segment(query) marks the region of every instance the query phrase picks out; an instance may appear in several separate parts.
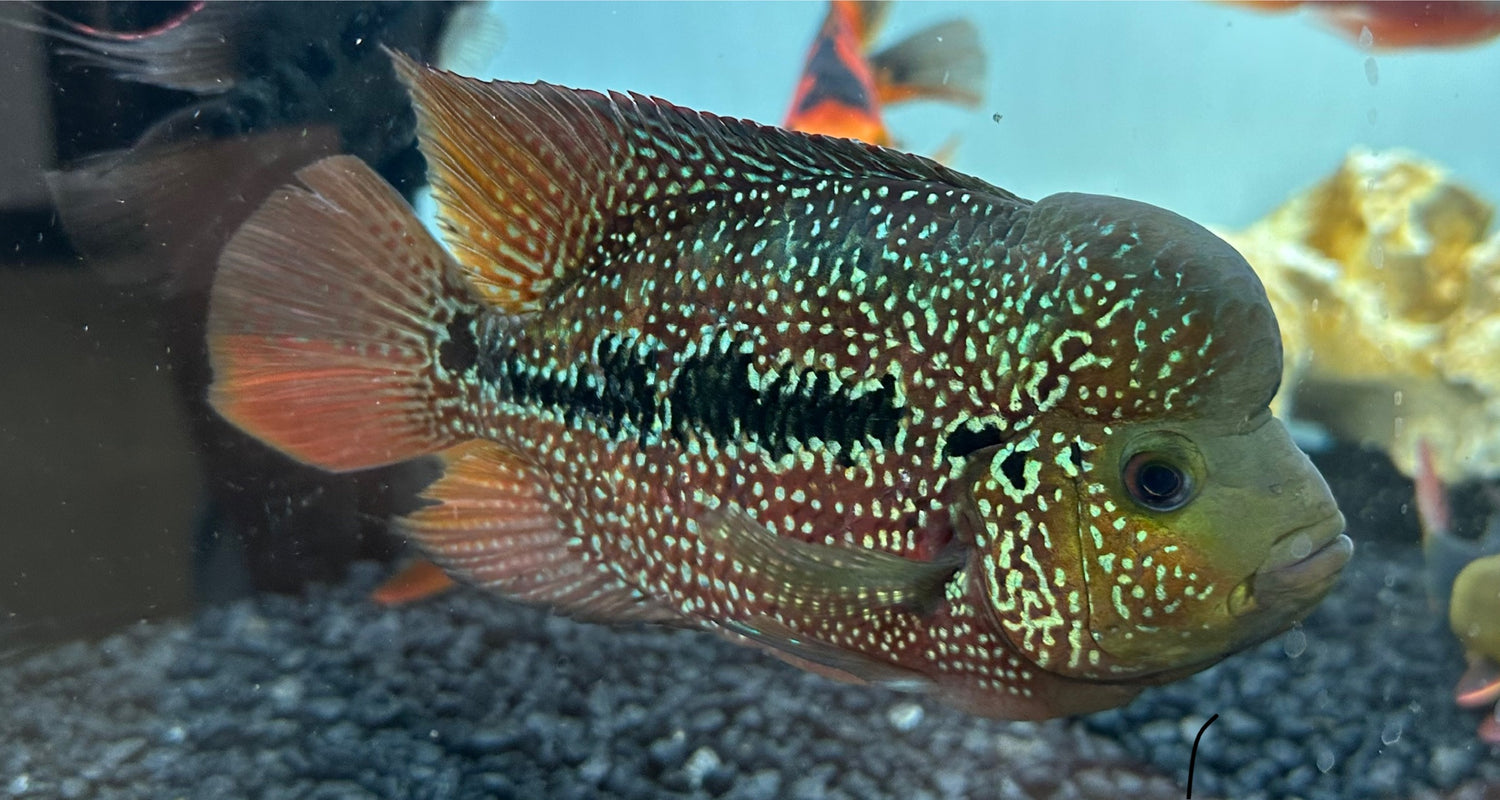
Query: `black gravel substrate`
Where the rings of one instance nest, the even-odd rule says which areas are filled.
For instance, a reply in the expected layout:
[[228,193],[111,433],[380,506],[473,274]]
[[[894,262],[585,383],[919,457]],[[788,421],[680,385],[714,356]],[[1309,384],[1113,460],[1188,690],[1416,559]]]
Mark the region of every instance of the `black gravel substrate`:
[[75,643],[0,665],[0,797],[464,798],[1182,798],[1192,740],[1209,714],[1221,715],[1201,740],[1193,797],[1424,797],[1468,782],[1464,797],[1483,797],[1482,781],[1500,788],[1500,757],[1473,742],[1476,714],[1455,711],[1449,699],[1461,655],[1426,610],[1410,548],[1397,553],[1363,546],[1337,592],[1301,629],[1188,681],[1152,691],[1126,709],[1081,720],[1030,724],[979,720],[906,695],[838,685],[705,635],[655,629],[590,627],[466,591],[392,611],[364,599],[379,577],[374,568],[358,569],[349,583],[301,598],[266,596],[206,611],[190,624],[145,624],[96,643]]

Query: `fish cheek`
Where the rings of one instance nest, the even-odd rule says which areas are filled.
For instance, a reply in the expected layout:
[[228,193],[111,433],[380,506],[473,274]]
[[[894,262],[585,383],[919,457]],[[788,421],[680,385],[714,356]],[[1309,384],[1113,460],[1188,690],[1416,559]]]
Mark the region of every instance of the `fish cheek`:
[[[1104,536],[1104,546],[1091,552],[1095,573],[1091,576],[1089,596],[1092,640],[1102,652],[1101,662],[1109,670],[1098,677],[1144,676],[1205,663],[1230,650],[1237,638],[1225,603],[1233,589],[1244,577],[1226,573],[1214,561],[1211,548],[1197,547],[1195,532],[1201,525],[1190,511],[1162,514],[1135,510],[1102,516],[1100,521],[1114,536]],[[1086,534],[1086,547],[1094,548],[1098,540]]]
[[[1224,527],[1212,499],[1216,488],[1193,437],[1144,427],[1137,430],[1117,430],[1092,460],[1080,483],[1082,490],[1080,541],[1087,574],[1090,642],[1099,651],[1089,657],[1097,667],[1090,677],[1136,678],[1207,662],[1229,647],[1234,638],[1225,602],[1232,587],[1244,578],[1235,559],[1223,558]],[[1144,459],[1178,465],[1192,488],[1182,505],[1163,510],[1148,508],[1138,485],[1133,493],[1127,485],[1134,465]]]
[[[1270,420],[1245,433],[1231,425],[1180,424],[1169,435],[1191,444],[1198,489],[1188,503],[1170,512],[1153,512],[1132,499],[1122,479],[1106,472],[1099,477],[1114,506],[1090,524],[1104,535],[1083,537],[1106,579],[1091,581],[1090,599],[1095,641],[1105,650],[1117,674],[1152,674],[1205,664],[1259,640],[1279,628],[1276,610],[1254,612],[1249,583],[1278,537],[1330,513],[1316,491],[1298,488],[1301,461],[1278,423]],[[1119,450],[1102,454],[1101,464],[1127,464],[1144,440],[1129,436]],[[1166,440],[1153,431],[1144,446],[1161,450]]]
[[1075,484],[1051,446],[1038,446],[1047,438],[1034,436],[997,447],[986,469],[977,472],[971,491],[971,507],[962,517],[970,521],[975,548],[971,579],[980,608],[1011,646],[1042,670],[1068,675],[1087,663],[1087,602],[1078,535],[1078,499]]

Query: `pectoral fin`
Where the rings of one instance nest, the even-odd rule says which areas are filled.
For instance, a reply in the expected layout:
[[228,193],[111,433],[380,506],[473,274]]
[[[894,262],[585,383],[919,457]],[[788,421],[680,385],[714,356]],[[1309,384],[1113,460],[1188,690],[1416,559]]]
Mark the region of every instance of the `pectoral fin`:
[[[923,614],[941,602],[945,584],[961,564],[962,554],[954,550],[931,562],[917,561],[878,551],[813,543],[776,534],[737,508],[718,511],[699,527],[706,544],[739,564],[761,598],[773,602],[787,618],[838,617],[860,619],[879,609],[900,608]],[[748,639],[794,665],[837,680],[875,684],[903,691],[922,691],[930,687],[931,681],[918,672],[815,638],[763,612],[745,618],[716,622],[721,631]]]
[[800,668],[840,681],[878,685],[898,691],[927,692],[933,685],[932,681],[919,673],[892,663],[878,661],[866,655],[798,634],[783,623],[764,615],[757,615],[746,621],[732,620],[720,623],[723,630],[746,638],[766,649],[774,655]]
[[717,512],[700,527],[708,546],[722,551],[744,565],[744,573],[753,577],[760,592],[783,608],[817,614],[856,614],[873,608],[902,607],[921,613],[933,608],[942,598],[945,583],[961,564],[961,553],[952,550],[937,560],[928,562],[912,560],[888,553],[852,547],[831,546],[778,535],[736,508]]

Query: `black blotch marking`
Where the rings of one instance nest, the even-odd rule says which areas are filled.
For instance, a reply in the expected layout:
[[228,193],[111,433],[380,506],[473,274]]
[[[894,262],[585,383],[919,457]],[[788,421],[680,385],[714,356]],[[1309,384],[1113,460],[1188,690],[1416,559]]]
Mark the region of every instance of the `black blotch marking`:
[[1071,462],[1076,469],[1082,471],[1084,467],[1083,453],[1080,445],[1076,440],[1069,443],[1069,457]]
[[855,443],[893,445],[904,412],[897,406],[895,377],[883,376],[880,386],[855,398],[848,387],[834,388],[832,374],[826,371],[785,368],[775,379],[757,390],[750,383],[751,354],[740,352],[739,346],[731,342],[727,348],[717,346],[686,361],[668,398],[672,414],[674,434],[681,439],[697,434],[710,436],[719,441],[753,441],[775,459],[816,438],[826,444],[839,443],[841,462],[853,465],[851,450]]
[[949,437],[945,445],[945,456],[952,458],[964,458],[979,450],[1002,443],[1002,434],[997,425],[988,424],[978,430],[973,430],[964,425],[960,425]]
[[474,331],[474,316],[460,312],[446,327],[447,339],[439,346],[439,363],[447,371],[454,374],[462,374],[473,368],[479,359],[479,350]]
[[1030,451],[1015,450],[1001,462],[1002,473],[1014,488],[1019,491],[1024,489],[1026,484],[1024,471]]
[[750,355],[736,352],[723,352],[711,344],[709,351],[691,358],[685,362],[668,397],[673,419],[673,430],[679,439],[685,439],[696,430],[725,441],[735,438],[737,423],[748,418],[759,397],[749,383]]
[[1059,366],[1066,369],[1087,353],[1089,348],[1082,338],[1076,336],[1072,336],[1063,341],[1059,348],[1060,359]]
[[797,113],[805,113],[823,103],[832,103],[836,105],[858,109],[871,109],[872,103],[864,85],[839,56],[834,39],[826,36],[819,36],[807,61],[806,73],[813,85],[797,108]]
[[612,435],[619,435],[626,421],[642,432],[652,429],[656,424],[659,415],[654,392],[655,376],[661,355],[654,348],[642,354],[633,343],[617,336],[600,338],[594,354],[603,372],[604,385],[599,393],[596,413],[602,417]]
[[478,374],[481,379],[496,386],[500,394],[511,402],[561,411],[565,424],[572,425],[583,419],[593,420],[615,438],[623,434],[639,435],[643,441],[657,423],[660,413],[655,397],[655,375],[661,354],[654,349],[641,353],[632,342],[624,337],[611,335],[600,338],[593,353],[600,369],[594,381],[581,380],[585,371],[575,370],[572,375],[554,374],[528,368],[523,356],[503,342],[477,353]]
[[671,434],[680,441],[709,436],[718,442],[754,442],[776,459],[816,438],[825,443],[840,443],[840,460],[852,466],[854,444],[893,446],[905,410],[898,405],[895,376],[885,375],[878,386],[855,398],[848,387],[835,388],[832,374],[827,371],[784,369],[775,380],[757,390],[749,381],[753,355],[741,351],[740,344],[719,339],[704,352],[685,361],[662,406],[656,395],[656,377],[662,355],[658,349],[642,349],[624,336],[602,336],[592,353],[600,371],[593,382],[528,369],[522,357],[505,344],[480,350],[474,342],[468,325],[469,340],[456,338],[453,353],[441,357],[461,362],[464,342],[474,351],[467,356],[470,366],[477,362],[479,378],[495,385],[502,396],[515,403],[560,410],[567,425],[582,419],[593,419],[613,437],[635,433],[643,440],[671,411]]

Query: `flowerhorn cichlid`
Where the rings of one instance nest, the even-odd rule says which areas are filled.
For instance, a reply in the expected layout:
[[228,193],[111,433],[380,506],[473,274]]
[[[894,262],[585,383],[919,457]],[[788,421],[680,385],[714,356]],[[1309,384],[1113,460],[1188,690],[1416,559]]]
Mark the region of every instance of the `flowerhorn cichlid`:
[[1327,592],[1352,549],[1326,484],[1267,409],[1282,371],[1277,325],[1258,280],[1237,252],[1196,224],[1159,208],[1114,197],[1059,193],[1034,203],[932,161],[844,139],[807,135],[687,110],[650,97],[468,79],[392,56],[412,95],[448,250],[431,238],[401,198],[358,159],[334,156],[306,168],[244,224],[223,253],[208,316],[213,405],[232,422],[297,460],[340,472],[435,455],[444,471],[398,528],[459,579],[583,619],[651,621],[717,631],[834,678],[930,692],[975,714],[1034,719],[1120,705],[1146,685],[1184,676],[1287,628]]

